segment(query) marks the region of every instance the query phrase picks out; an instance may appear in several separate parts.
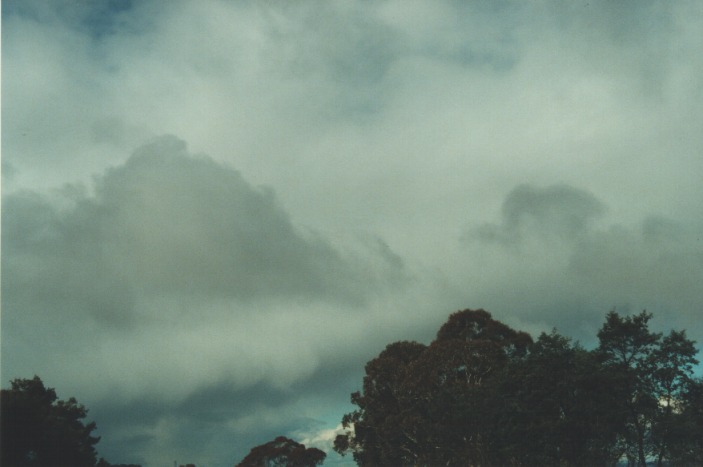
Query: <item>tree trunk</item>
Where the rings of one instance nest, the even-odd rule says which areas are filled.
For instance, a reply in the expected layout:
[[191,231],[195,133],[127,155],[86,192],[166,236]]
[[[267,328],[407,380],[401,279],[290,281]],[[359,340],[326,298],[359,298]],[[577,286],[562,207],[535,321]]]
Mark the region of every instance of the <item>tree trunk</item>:
[[643,467],[647,466],[645,453],[644,450],[644,436],[643,431],[639,423],[636,423],[636,427],[637,431],[638,439],[637,438],[638,449],[639,465]]

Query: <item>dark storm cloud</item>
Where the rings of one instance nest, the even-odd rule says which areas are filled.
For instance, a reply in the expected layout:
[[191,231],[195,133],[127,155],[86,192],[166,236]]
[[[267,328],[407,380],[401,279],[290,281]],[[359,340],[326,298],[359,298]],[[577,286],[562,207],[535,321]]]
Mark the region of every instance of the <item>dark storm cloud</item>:
[[300,381],[339,358],[330,348],[360,335],[369,306],[380,297],[404,289],[410,277],[402,260],[379,236],[367,235],[334,246],[320,234],[295,227],[271,189],[253,187],[236,171],[205,156],[189,155],[184,142],[168,136],[139,148],[126,162],[96,177],[93,190],[71,184],[45,195],[25,190],[6,194],[3,199],[3,294],[2,349],[13,348],[12,353],[3,352],[3,371],[10,376],[36,372],[49,380],[64,376],[73,388],[91,380],[92,371],[103,376],[90,384],[89,398],[98,399],[120,387],[119,404],[158,391],[178,417],[189,415],[184,404],[180,413],[173,404],[193,396],[206,382],[225,379],[243,390],[261,382],[277,389]]
[[307,239],[297,232],[270,190],[255,189],[246,183],[239,174],[206,158],[189,158],[182,143],[169,138],[142,148],[122,167],[109,172],[98,189],[98,199],[105,214],[102,223],[119,263],[126,259],[125,270],[137,274],[136,282],[149,284],[159,290],[184,291],[188,293],[247,298],[262,296],[302,296],[351,300],[360,300],[364,293],[359,283],[360,277],[326,241],[311,234]]
[[[181,456],[196,455],[201,463],[221,462],[223,453],[230,452],[233,458],[274,436],[309,427],[308,407],[333,406],[342,384],[350,384],[357,351],[337,354],[330,350],[340,343],[339,336],[361,332],[369,303],[389,292],[403,288],[409,277],[403,261],[379,235],[364,235],[344,247],[334,246],[319,234],[296,228],[271,189],[253,187],[235,170],[202,155],[191,155],[183,142],[174,137],[162,137],[138,149],[127,161],[94,178],[94,189],[70,184],[46,194],[24,190],[3,195],[3,349],[13,348],[11,356],[3,351],[3,371],[16,377],[28,371],[42,375],[50,384],[62,375],[70,380],[69,388],[88,383],[92,389],[81,397],[89,404],[106,440],[102,454],[120,462],[152,462],[172,449]],[[131,447],[126,457],[120,451],[125,444]]]
[[235,171],[203,156],[193,157],[188,154],[184,143],[173,138],[163,138],[138,150],[124,165],[111,169],[102,177],[96,179],[96,196],[81,196],[65,209],[56,208],[45,199],[32,193],[8,195],[5,206],[3,240],[6,250],[6,267],[14,271],[6,288],[10,313],[17,313],[19,295],[33,294],[54,302],[68,301],[64,308],[87,309],[112,325],[126,318],[132,310],[134,296],[166,294],[246,299],[261,297],[302,297],[359,303],[375,289],[402,282],[403,267],[396,258],[388,256],[387,267],[370,282],[361,262],[348,261],[320,236],[296,230],[270,190],[253,188]]
[[540,231],[547,235],[552,234],[566,239],[575,238],[584,233],[589,229],[593,221],[604,214],[605,209],[604,205],[588,192],[565,185],[559,185],[543,188],[539,188],[528,185],[521,185],[510,192],[502,205],[502,223],[498,225],[487,224],[478,229],[476,235],[483,240],[511,243],[519,242],[521,236],[529,232]]
[[100,227],[95,216],[95,207],[80,199],[76,208],[64,211],[49,202],[45,197],[29,192],[21,192],[3,197],[2,228],[3,256],[3,339],[16,340],[22,347],[34,345],[34,339],[25,340],[24,329],[26,323],[30,322],[46,331],[63,328],[67,338],[80,336],[85,330],[79,326],[67,326],[69,322],[91,315],[106,325],[121,329],[131,324],[134,299],[128,281],[113,272],[109,264],[105,262],[101,242]]
[[120,26],[124,26],[124,14],[134,7],[133,0],[104,0],[100,1],[84,0],[53,0],[49,2],[42,0],[5,0],[3,4],[3,17],[15,15],[33,19],[34,21],[46,23],[58,22],[69,25],[74,28],[86,32],[97,39],[105,35],[114,34]]
[[[140,463],[151,454],[148,447],[152,443],[163,443],[177,447],[168,453],[161,453],[161,457],[176,456],[182,461],[186,461],[186,456],[203,464],[208,465],[218,462],[236,462],[235,457],[252,447],[290,430],[296,426],[309,424],[301,420],[286,420],[270,415],[277,412],[286,413],[286,405],[294,404],[298,396],[287,390],[274,388],[262,382],[246,388],[238,388],[227,382],[217,382],[195,391],[182,401],[166,402],[152,395],[128,401],[112,399],[96,402],[90,413],[96,420],[110,420],[99,434],[111,440],[113,446],[128,444],[133,449],[127,453],[109,448],[101,453],[109,459]],[[256,434],[249,428],[256,423]],[[222,459],[222,455],[230,455],[230,459]]]
[[293,402],[296,396],[289,390],[273,387],[264,383],[259,383],[243,388],[238,388],[230,382],[220,381],[194,391],[181,401],[173,402],[166,402],[153,395],[148,395],[131,401],[113,400],[109,399],[97,402],[93,411],[93,416],[109,419],[113,430],[127,430],[131,427],[146,428],[153,427],[165,419],[171,417],[175,418],[185,425],[197,422],[218,424],[253,416],[264,407],[274,410],[280,409],[283,404]]
[[489,286],[477,293],[477,299],[491,303],[490,308],[514,315],[524,323],[551,323],[593,342],[595,331],[606,311],[616,308],[623,312],[636,312],[645,308],[655,313],[659,326],[673,325],[686,328],[699,341],[703,334],[698,324],[699,303],[703,300],[703,292],[699,286],[703,273],[703,249],[696,219],[688,224],[658,216],[649,216],[634,227],[619,224],[607,225],[602,218],[607,210],[605,204],[587,191],[566,185],[543,187],[520,185],[508,194],[502,205],[502,222],[498,224],[485,224],[466,233],[463,238],[474,254],[486,268],[483,272]]
[[[669,315],[677,315],[688,325],[694,325],[703,295],[699,282],[703,275],[703,245],[700,240],[700,232],[662,217],[651,217],[644,220],[638,228],[630,229],[614,226],[604,231],[593,233],[575,248],[570,260],[570,271],[575,274],[590,288],[621,297],[626,303],[649,302],[653,308],[658,309]],[[696,334],[700,336],[700,330],[695,330]]]
[[[194,391],[181,401],[166,402],[152,394],[128,401],[112,398],[95,402],[90,413],[96,420],[110,420],[100,432],[112,444],[100,452],[106,457],[124,462],[142,462],[148,457],[158,453],[150,453],[149,446],[153,442],[174,447],[169,454],[185,461],[187,457],[205,465],[237,462],[254,446],[264,443],[282,434],[293,437],[302,433],[311,433],[327,428],[328,421],[306,417],[290,409],[292,405],[313,403],[323,407],[331,406],[335,386],[343,387],[343,393],[356,382],[349,378],[350,369],[331,366],[321,369],[303,382],[284,388],[277,388],[262,382],[243,388],[226,381],[213,382]],[[125,453],[114,446],[132,445],[131,452]],[[357,379],[361,377],[357,368],[353,373]]]

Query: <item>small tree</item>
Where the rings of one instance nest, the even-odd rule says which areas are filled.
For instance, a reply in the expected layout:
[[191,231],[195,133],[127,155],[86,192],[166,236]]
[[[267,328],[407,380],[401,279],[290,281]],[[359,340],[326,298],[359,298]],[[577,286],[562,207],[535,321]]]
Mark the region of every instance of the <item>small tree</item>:
[[320,465],[324,462],[326,455],[322,450],[315,448],[307,448],[303,445],[285,437],[281,436],[274,440],[259,446],[252,448],[250,452],[236,467],[314,467]]
[[58,400],[54,388],[46,388],[39,377],[35,375],[34,379],[16,379],[11,382],[11,389],[1,391],[1,430],[0,459],[3,466],[70,466],[77,467],[96,465],[96,452],[94,446],[101,439],[90,434],[97,428],[94,422],[84,424],[83,420],[87,414],[87,409],[73,398],[66,400]]

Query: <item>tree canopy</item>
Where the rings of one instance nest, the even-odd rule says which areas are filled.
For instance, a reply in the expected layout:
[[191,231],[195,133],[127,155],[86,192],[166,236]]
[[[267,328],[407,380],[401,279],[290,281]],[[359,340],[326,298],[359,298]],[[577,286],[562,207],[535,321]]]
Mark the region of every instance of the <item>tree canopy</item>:
[[322,464],[327,455],[322,450],[315,448],[307,448],[303,445],[283,436],[280,436],[272,441],[252,448],[250,452],[236,467],[314,467]]
[[101,438],[91,435],[96,428],[95,422],[84,423],[88,410],[73,397],[67,400],[59,400],[54,389],[45,387],[40,378],[36,376],[32,379],[16,379],[11,382],[11,389],[1,390],[1,465],[9,467],[40,466],[70,466],[77,467],[96,465],[96,453],[95,446]]
[[335,439],[335,450],[343,455],[351,453],[359,466],[393,465],[550,466],[613,465],[622,460],[643,466],[652,461],[660,465],[699,465],[703,459],[703,381],[693,378],[696,348],[683,331],[673,331],[665,337],[649,330],[650,313],[622,317],[614,311],[608,314],[598,334],[599,346],[589,352],[555,330],[533,338],[496,320],[485,310],[464,310],[452,314],[429,345],[404,341],[390,344],[367,365],[361,391],[352,393],[352,403],[359,408],[341,419],[346,431]]

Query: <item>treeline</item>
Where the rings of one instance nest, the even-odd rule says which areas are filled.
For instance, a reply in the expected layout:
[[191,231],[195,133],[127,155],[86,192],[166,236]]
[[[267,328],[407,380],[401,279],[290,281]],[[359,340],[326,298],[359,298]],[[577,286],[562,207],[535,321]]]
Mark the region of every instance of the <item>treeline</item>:
[[484,310],[465,310],[452,314],[429,346],[414,342],[394,342],[366,365],[362,391],[353,393],[351,399],[358,409],[342,418],[346,432],[336,438],[334,449],[342,455],[351,453],[359,466],[607,466],[625,462],[629,465],[703,466],[703,381],[692,376],[697,350],[684,331],[673,331],[665,335],[649,330],[650,313],[645,312],[629,317],[610,312],[598,333],[599,346],[588,351],[555,331],[541,334],[537,340],[498,321]]
[[[627,316],[610,311],[598,333],[599,347],[589,351],[556,332],[542,333],[535,342],[529,334],[508,327],[483,310],[464,310],[452,314],[429,345],[405,341],[392,343],[366,365],[362,390],[352,394],[351,400],[358,408],[341,419],[346,432],[335,439],[334,450],[343,455],[351,454],[359,466],[610,466],[624,462],[631,466],[703,466],[703,379],[694,377],[697,350],[684,331],[672,331],[665,335],[649,330],[650,313]],[[73,398],[63,401],[36,376],[32,379],[16,379],[1,393],[0,466],[31,466],[116,467],[103,459],[97,459],[95,423],[85,423],[87,409]],[[281,436],[252,450],[237,466],[313,467],[323,463],[327,454]]]

